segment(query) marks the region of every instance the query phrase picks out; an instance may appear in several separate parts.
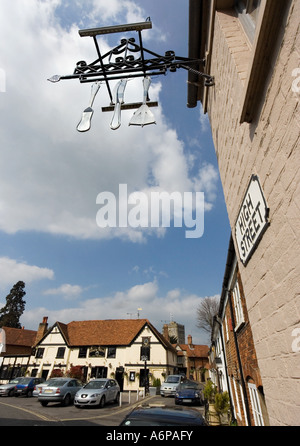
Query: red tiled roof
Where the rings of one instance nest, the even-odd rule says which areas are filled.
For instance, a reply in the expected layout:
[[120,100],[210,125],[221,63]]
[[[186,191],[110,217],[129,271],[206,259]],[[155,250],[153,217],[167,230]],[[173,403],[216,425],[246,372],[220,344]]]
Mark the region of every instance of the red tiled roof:
[[147,319],[119,319],[117,320],[99,320],[73,321],[67,324],[56,322],[66,342],[70,346],[86,346],[99,345],[103,346],[116,345],[129,345],[135,338],[146,324],[147,324],[161,342],[166,348],[173,349],[172,345],[163,337]]
[[206,345],[199,345],[193,344],[191,349],[191,345],[187,344],[179,344],[181,349],[185,351],[186,351],[188,357],[203,357],[207,358],[208,356],[209,347]]
[[5,333],[6,343],[6,345],[23,346],[30,347],[34,345],[37,332],[32,330],[22,329],[7,327],[2,327]]

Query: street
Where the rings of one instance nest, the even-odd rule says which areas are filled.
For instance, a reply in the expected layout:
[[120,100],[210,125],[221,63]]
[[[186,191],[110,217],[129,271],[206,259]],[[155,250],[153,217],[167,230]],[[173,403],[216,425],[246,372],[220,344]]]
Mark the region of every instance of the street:
[[[87,408],[79,409],[72,405],[64,407],[56,403],[52,403],[43,408],[35,397],[30,398],[24,397],[4,397],[0,398],[0,426],[48,426],[52,425],[61,426],[118,426],[129,411],[138,404],[164,404],[172,407],[175,405],[174,398],[163,398],[160,396],[148,396],[143,399],[136,400],[136,394],[130,396],[130,405],[129,402],[129,393],[122,393],[122,402],[120,406],[116,404],[108,404],[103,408]],[[202,405],[199,409],[203,414],[204,409]]]

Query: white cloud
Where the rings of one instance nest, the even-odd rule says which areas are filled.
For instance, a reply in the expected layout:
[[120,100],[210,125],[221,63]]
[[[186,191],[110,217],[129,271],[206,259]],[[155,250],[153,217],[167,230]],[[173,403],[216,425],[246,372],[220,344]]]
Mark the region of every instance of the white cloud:
[[46,268],[42,268],[34,265],[28,265],[27,263],[19,262],[17,260],[6,257],[0,257],[0,279],[1,287],[12,286],[20,280],[26,283],[30,283],[36,281],[47,279],[54,279],[54,272],[50,269]]
[[47,290],[42,294],[47,295],[61,295],[64,299],[69,300],[75,299],[79,298],[81,294],[84,290],[81,286],[78,285],[64,284],[57,288],[52,288]]
[[[6,92],[1,94],[0,109],[1,119],[0,212],[0,229],[8,233],[32,230],[71,236],[82,239],[123,238],[136,242],[143,242],[154,230],[134,230],[130,228],[100,229],[96,223],[96,196],[104,190],[117,194],[118,184],[127,183],[129,190],[150,190],[153,186],[168,191],[189,191],[200,185],[208,190],[209,209],[214,201],[213,190],[215,179],[212,166],[203,166],[199,178],[189,178],[190,159],[176,133],[167,124],[160,106],[153,110],[158,124],[143,128],[127,126],[133,111],[122,111],[122,124],[120,130],[112,131],[109,126],[112,113],[102,113],[100,107],[110,102],[105,86],[102,86],[94,103],[94,113],[91,130],[83,135],[75,131],[83,110],[88,104],[90,93],[90,84],[83,85],[76,81],[62,81],[55,85],[45,80],[55,74],[72,74],[77,60],[93,61],[97,56],[91,39],[79,37],[76,22],[67,29],[63,29],[55,14],[56,8],[65,6],[70,3],[54,0],[15,0],[11,2],[0,0],[1,9],[0,22],[0,44],[1,64],[6,76]],[[96,22],[104,11],[107,19],[118,18],[120,12],[131,21],[140,20],[144,12],[133,1],[115,1],[109,2],[87,2],[93,7],[89,10],[90,20]],[[142,88],[141,79],[128,82],[124,99],[129,102],[142,100]],[[157,80],[151,85],[150,94],[152,100],[159,100],[161,85]],[[106,51],[108,46],[102,39],[101,44]],[[161,237],[165,231],[157,230],[156,234]],[[208,180],[209,188],[204,182],[204,178]]]
[[73,320],[119,319],[136,318],[138,313],[140,318],[147,318],[158,330],[162,330],[162,326],[165,321],[173,320],[181,324],[185,325],[185,335],[192,334],[194,343],[205,343],[209,342],[206,335],[197,328],[196,311],[201,301],[202,297],[194,294],[188,294],[179,289],[169,290],[165,295],[161,295],[157,281],[154,281],[136,285],[125,291],[119,291],[111,295],[81,301],[74,307],[57,310],[53,310],[45,307],[36,308],[26,311],[22,317],[22,323],[27,328],[35,329],[44,316],[48,316],[50,325],[56,321],[67,323]]

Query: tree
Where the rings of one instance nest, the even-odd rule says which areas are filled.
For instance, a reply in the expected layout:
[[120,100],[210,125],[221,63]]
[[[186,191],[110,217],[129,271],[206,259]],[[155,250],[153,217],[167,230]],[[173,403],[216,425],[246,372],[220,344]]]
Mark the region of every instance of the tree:
[[21,328],[19,320],[24,311],[26,302],[23,299],[26,293],[24,289],[26,284],[22,281],[18,281],[13,287],[10,291],[6,298],[6,304],[0,311],[0,326],[3,326],[15,328]]
[[215,296],[210,297],[205,297],[201,302],[197,310],[197,324],[198,328],[202,329],[211,334],[212,329],[214,316],[218,313],[219,305],[219,297]]

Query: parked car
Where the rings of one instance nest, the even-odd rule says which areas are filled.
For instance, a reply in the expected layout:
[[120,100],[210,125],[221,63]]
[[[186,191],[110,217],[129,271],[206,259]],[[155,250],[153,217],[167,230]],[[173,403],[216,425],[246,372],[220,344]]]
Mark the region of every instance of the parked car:
[[59,402],[66,406],[70,404],[74,399],[76,392],[82,387],[82,383],[77,380],[72,378],[67,378],[61,377],[59,378],[53,378],[48,381],[47,386],[43,386],[40,393],[38,395],[38,400],[42,406],[46,406],[50,402]]
[[120,425],[129,427],[134,426],[207,426],[206,422],[203,416],[198,410],[190,408],[189,409],[180,407],[168,407],[163,405],[152,407],[154,406],[143,406],[143,405],[135,408],[124,418]]
[[0,385],[0,396],[13,396],[16,384],[17,384],[24,378],[22,377],[17,377],[19,378],[15,378],[10,381],[8,382],[10,383]]
[[33,394],[34,397],[38,397],[38,395],[42,389],[42,387],[47,386],[49,381],[49,380],[43,382],[38,384],[34,387]]
[[195,381],[188,380],[182,383],[181,383],[175,395],[175,405],[184,404],[193,404],[202,405],[204,404],[203,385]]
[[43,378],[23,377],[15,386],[14,391],[14,395],[16,396],[27,395],[25,396],[30,397],[32,396],[35,385],[45,381],[45,379]]
[[79,408],[86,406],[96,406],[103,407],[108,402],[113,401],[118,403],[120,396],[120,388],[117,382],[113,379],[103,379],[96,379],[91,381],[82,388],[76,393],[74,401],[74,405]]
[[179,375],[171,375],[167,376],[166,380],[163,382],[160,388],[160,394],[162,397],[167,396],[175,396],[175,394],[180,384],[186,380],[186,377],[178,374]]

